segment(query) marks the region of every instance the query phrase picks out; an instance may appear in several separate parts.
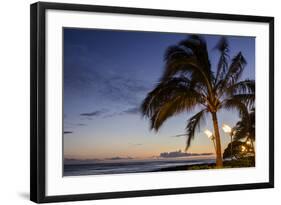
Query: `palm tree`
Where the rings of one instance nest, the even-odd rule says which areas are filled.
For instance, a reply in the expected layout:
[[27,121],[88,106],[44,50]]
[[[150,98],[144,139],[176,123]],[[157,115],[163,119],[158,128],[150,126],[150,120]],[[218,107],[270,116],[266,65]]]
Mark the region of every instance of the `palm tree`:
[[254,153],[254,146],[253,142],[255,141],[255,109],[253,106],[249,111],[249,112],[243,115],[240,121],[237,122],[233,129],[234,136],[234,140],[237,141],[244,140],[244,138],[246,142],[250,142]]
[[216,72],[212,71],[208,53],[206,41],[197,35],[193,35],[173,46],[171,46],[167,49],[164,57],[165,61],[165,69],[162,77],[154,89],[148,93],[142,104],[141,109],[144,116],[150,119],[150,128],[158,131],[162,124],[170,117],[183,112],[191,112],[200,108],[200,111],[188,119],[186,127],[186,133],[187,139],[186,146],[186,150],[188,149],[194,136],[196,131],[200,129],[200,125],[204,120],[207,113],[210,113],[212,118],[216,145],[216,163],[217,167],[223,167],[220,137],[217,115],[218,110],[222,108],[230,109],[237,108],[242,116],[246,111],[243,103],[253,103],[254,99],[254,94],[255,84],[253,80],[247,80],[239,81],[239,80],[247,62],[240,51],[229,63],[229,46],[226,38],[221,38],[216,47],[220,54]]

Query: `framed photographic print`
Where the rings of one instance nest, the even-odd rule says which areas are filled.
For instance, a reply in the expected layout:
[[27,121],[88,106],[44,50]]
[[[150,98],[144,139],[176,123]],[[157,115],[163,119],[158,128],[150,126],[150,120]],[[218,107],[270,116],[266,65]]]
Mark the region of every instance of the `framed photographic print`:
[[248,189],[271,188],[274,184],[274,17],[268,17],[133,8],[39,2],[31,5],[31,179],[30,184],[31,200],[37,203],[161,195]]

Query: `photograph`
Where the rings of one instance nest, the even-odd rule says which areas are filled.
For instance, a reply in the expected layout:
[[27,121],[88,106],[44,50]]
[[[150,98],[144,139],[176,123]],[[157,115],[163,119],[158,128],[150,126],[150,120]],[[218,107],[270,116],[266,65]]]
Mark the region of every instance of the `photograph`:
[[256,51],[255,36],[247,36],[165,32],[63,27],[63,115],[63,176],[75,176],[154,172],[205,170],[239,168],[247,169],[255,167],[255,55]]

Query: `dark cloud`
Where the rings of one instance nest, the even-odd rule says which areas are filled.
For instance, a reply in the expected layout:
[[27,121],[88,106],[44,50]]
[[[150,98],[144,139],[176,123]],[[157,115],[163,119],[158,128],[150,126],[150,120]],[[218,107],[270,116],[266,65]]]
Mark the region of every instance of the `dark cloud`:
[[138,107],[133,107],[131,108],[130,108],[126,110],[125,110],[122,112],[120,113],[125,114],[136,114],[140,113],[140,108]]
[[[113,72],[106,76],[105,75],[99,79],[96,83],[99,90],[98,92],[102,95],[102,97],[108,100],[114,100],[114,102],[116,102],[129,105],[135,105],[139,103],[144,97],[146,93],[151,89],[146,85],[149,84],[142,80],[138,80],[136,77],[132,76],[126,76],[126,73],[121,76],[118,74]],[[99,85],[98,83],[99,80]]]
[[175,138],[183,137],[187,136],[187,134],[177,134],[179,135],[174,135],[169,137],[177,137]]
[[106,101],[104,102],[112,101],[120,103],[125,103],[130,105],[134,105],[140,101],[151,88],[152,85],[148,86],[149,83],[139,78],[135,75],[131,73],[123,73],[121,74],[116,71],[120,70],[117,65],[113,68],[109,69],[107,63],[94,60],[95,59],[89,58],[91,59],[78,59],[79,63],[78,62],[66,63],[65,67],[67,68],[64,76],[65,80],[65,87],[66,97],[74,94],[72,93],[79,93],[80,96],[89,97],[89,95],[94,96],[101,101]]
[[80,116],[91,117],[100,116],[106,113],[108,111],[106,110],[102,109],[104,110],[98,110],[90,112],[82,113],[81,112]]
[[131,115],[136,114],[140,114],[140,108],[136,106],[137,107],[133,107],[120,111],[122,112],[115,112],[104,116],[105,118],[117,116],[128,114]]
[[129,157],[113,157],[111,158],[106,158],[106,160],[130,160],[135,158]]
[[86,126],[86,124],[84,123],[78,123],[75,125],[80,126]]
[[85,126],[87,124],[81,123],[75,123],[64,120],[64,123],[65,127],[70,127],[71,130],[73,127],[81,126]]
[[213,153],[189,153],[183,152],[180,150],[178,151],[170,152],[166,152],[160,153],[159,157],[160,156],[162,158],[174,158],[181,157],[196,156],[206,156],[213,155]]
[[128,91],[129,92],[136,93],[141,92],[145,92],[149,89],[146,85],[146,83],[142,80],[137,79],[137,78],[132,76],[120,75],[116,73],[114,74],[112,74],[112,76],[107,78],[111,81],[107,82],[107,85],[116,89],[119,89],[124,91],[124,89]]
[[64,131],[64,134],[72,134],[74,132],[72,131]]

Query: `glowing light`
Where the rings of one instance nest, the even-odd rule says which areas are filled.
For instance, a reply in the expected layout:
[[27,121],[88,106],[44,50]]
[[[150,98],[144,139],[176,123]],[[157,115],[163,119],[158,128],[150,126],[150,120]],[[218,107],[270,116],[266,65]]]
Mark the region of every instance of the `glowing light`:
[[203,132],[208,136],[206,137],[210,138],[214,135],[213,134],[210,130],[207,129]]
[[222,128],[225,133],[231,133],[232,129],[231,127],[226,124],[223,124]]
[[241,147],[242,152],[246,151],[246,147],[244,146]]
[[251,143],[249,139],[246,143],[248,145],[252,144]]

